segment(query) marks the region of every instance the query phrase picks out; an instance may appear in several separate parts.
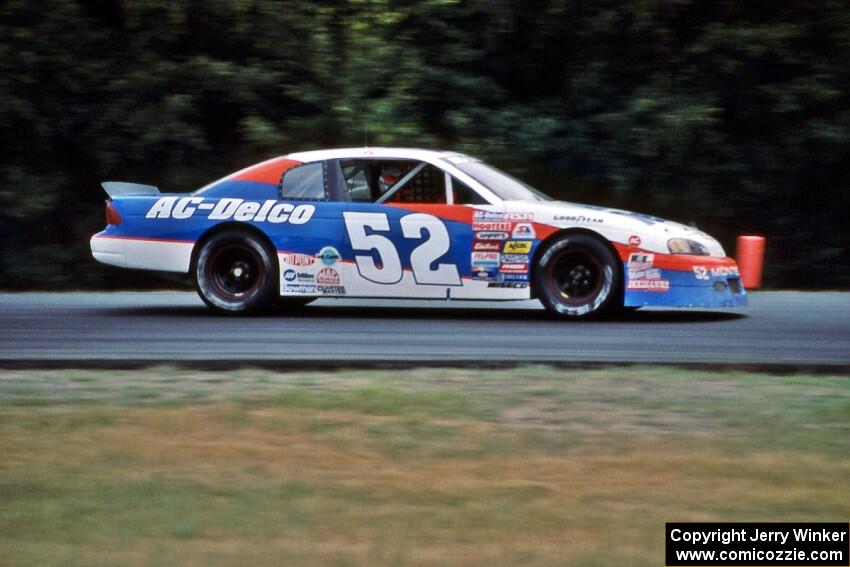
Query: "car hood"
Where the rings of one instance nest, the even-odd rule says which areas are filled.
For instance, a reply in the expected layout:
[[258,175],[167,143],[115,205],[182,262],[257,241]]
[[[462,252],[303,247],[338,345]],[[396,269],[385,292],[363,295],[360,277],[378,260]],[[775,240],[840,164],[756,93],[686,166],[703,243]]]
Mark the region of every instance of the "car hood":
[[535,221],[560,228],[584,228],[601,234],[612,241],[627,244],[636,242],[634,236],[638,238],[642,249],[660,253],[668,253],[667,241],[672,238],[687,238],[698,242],[707,248],[711,256],[724,257],[725,253],[721,245],[715,238],[696,228],[672,221],[649,215],[623,210],[562,201],[518,202],[505,202],[506,210],[510,212],[532,212]]

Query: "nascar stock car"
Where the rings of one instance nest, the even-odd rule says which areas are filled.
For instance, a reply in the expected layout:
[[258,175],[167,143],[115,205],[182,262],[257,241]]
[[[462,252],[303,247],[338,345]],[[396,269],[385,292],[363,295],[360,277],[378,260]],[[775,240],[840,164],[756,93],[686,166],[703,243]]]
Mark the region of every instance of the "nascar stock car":
[[509,175],[477,159],[457,153],[416,149],[364,148],[298,152],[266,161],[231,174],[190,194],[163,194],[154,186],[106,181],[106,229],[90,238],[94,259],[120,267],[190,274],[204,303],[223,313],[252,313],[270,304],[302,305],[321,297],[359,297],[486,300],[523,300],[537,297],[548,310],[561,318],[581,318],[617,309],[645,306],[735,307],[747,304],[737,265],[714,238],[694,228],[642,214],[553,200]]

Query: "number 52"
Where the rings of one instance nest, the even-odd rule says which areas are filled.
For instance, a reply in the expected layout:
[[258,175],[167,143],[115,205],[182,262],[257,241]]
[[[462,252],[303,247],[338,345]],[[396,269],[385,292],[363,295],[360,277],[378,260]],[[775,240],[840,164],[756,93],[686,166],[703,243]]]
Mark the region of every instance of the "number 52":
[[[354,251],[377,251],[380,261],[380,267],[375,261],[372,255],[355,255],[356,266],[361,277],[372,282],[387,285],[396,284],[402,280],[403,273],[401,260],[394,244],[388,237],[378,233],[391,231],[386,213],[370,213],[342,212],[347,233]],[[441,263],[432,269],[432,264],[450,250],[450,240],[448,232],[443,222],[435,216],[421,213],[414,213],[401,217],[400,222],[403,237],[407,239],[423,239],[423,232],[427,232],[427,237],[411,252],[410,262],[415,282],[421,285],[462,285],[456,264]],[[372,233],[367,235],[366,228],[371,229]]]

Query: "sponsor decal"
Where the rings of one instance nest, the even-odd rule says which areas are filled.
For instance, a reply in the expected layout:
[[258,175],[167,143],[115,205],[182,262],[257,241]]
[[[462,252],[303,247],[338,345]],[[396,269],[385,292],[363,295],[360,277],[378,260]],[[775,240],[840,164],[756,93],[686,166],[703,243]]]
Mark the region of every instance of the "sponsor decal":
[[553,218],[554,221],[559,222],[589,223],[602,223],[605,221],[601,218],[590,217],[583,215],[555,215]]
[[471,267],[473,271],[498,271],[498,262],[481,262],[479,263],[471,263]]
[[321,294],[326,295],[341,296],[346,294],[345,287],[338,285],[319,285],[318,290]]
[[510,272],[515,273],[523,273],[528,271],[528,264],[501,264],[500,268],[500,272],[506,273]]
[[710,269],[711,277],[740,277],[739,269],[736,267],[728,267],[722,266],[720,267],[714,267]]
[[294,253],[285,253],[280,255],[281,263],[287,265],[296,266],[296,267],[313,265],[316,261],[315,257],[304,254]]
[[473,215],[473,221],[500,221],[504,220],[509,221],[529,221],[533,220],[533,213],[506,212],[508,213],[499,212],[476,210]]
[[471,257],[471,266],[474,276],[480,278],[491,278],[493,273],[498,272],[500,254],[497,252],[472,252]]
[[500,261],[500,253],[496,252],[473,252],[471,256],[471,260],[473,264],[477,264],[482,263],[488,264],[493,263],[498,264]]
[[639,280],[630,281],[627,287],[630,290],[665,292],[669,290],[669,281],[658,279],[637,279]]
[[641,242],[641,238],[637,235],[631,235],[628,240],[628,243],[633,246],[640,246],[642,241]]
[[504,263],[529,263],[529,256],[524,254],[503,254],[501,257],[501,261]]
[[315,275],[311,273],[305,272],[300,272],[297,274],[298,278],[297,278],[299,282],[313,282],[315,279]]
[[491,280],[496,278],[496,272],[495,267],[493,270],[479,269],[473,268],[473,278],[480,280]]
[[475,241],[473,244],[473,250],[478,251],[494,251],[498,252],[501,248],[501,244],[499,242],[491,241]]
[[509,234],[507,232],[497,231],[487,231],[483,232],[476,232],[474,235],[475,239],[480,240],[506,240],[509,238]]
[[720,278],[739,277],[740,273],[738,268],[733,266],[723,266],[708,268],[705,266],[696,265],[698,266],[693,266],[693,271],[697,280],[708,280],[712,278]]
[[523,289],[527,288],[529,284],[526,282],[508,282],[504,281],[502,282],[492,282],[488,283],[488,288],[500,288],[519,289]]
[[647,270],[653,266],[654,260],[654,254],[640,253],[633,253],[629,255],[627,267],[631,271],[640,271]]
[[536,238],[536,234],[532,224],[530,223],[517,223],[514,227],[512,231],[512,238],[519,239],[532,239]]
[[283,279],[288,282],[292,282],[296,280],[297,278],[297,273],[295,270],[291,269],[286,269],[283,273]]
[[640,270],[629,270],[628,275],[629,279],[639,280],[640,279],[651,279],[656,280],[661,278],[661,273],[659,269],[653,268],[648,269]]
[[628,270],[627,274],[628,278],[627,290],[650,291],[665,292],[669,290],[669,281],[661,279],[662,275],[661,270],[656,268],[652,268],[654,260],[654,254],[636,253],[631,253],[627,265]]
[[497,221],[504,220],[504,213],[500,212],[486,211],[480,210],[476,210],[473,214],[473,221]]
[[713,277],[739,277],[740,273],[738,267],[721,266],[719,267],[714,267],[710,269],[710,272]]
[[474,222],[472,227],[473,231],[509,231],[512,227],[512,222]]
[[502,273],[497,277],[498,281],[528,281],[528,273]]
[[316,295],[317,290],[315,285],[305,284],[286,284],[284,287],[284,292],[287,293],[305,294],[309,294]]
[[339,253],[335,248],[330,246],[325,246],[327,247],[322,248],[316,256],[324,265],[328,266],[332,266],[342,258]]
[[316,280],[318,284],[336,285],[340,285],[340,278],[339,274],[335,269],[331,268],[324,268],[318,272],[316,276]]
[[182,220],[191,218],[197,214],[203,217],[204,213],[209,220],[233,220],[243,222],[267,222],[275,224],[287,223],[292,224],[305,224],[310,220],[315,212],[315,206],[311,204],[295,204],[266,199],[263,203],[236,198],[207,199],[203,197],[186,197],[168,196],[159,198],[144,216],[150,219],[171,219]]
[[532,243],[529,241],[509,241],[505,243],[504,250],[505,253],[520,254],[528,254],[531,250]]

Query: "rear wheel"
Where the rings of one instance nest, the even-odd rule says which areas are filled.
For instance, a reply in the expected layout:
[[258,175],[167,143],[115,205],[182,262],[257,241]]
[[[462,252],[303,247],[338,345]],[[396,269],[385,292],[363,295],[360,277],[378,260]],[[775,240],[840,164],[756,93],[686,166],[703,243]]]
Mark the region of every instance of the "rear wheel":
[[544,249],[535,267],[534,280],[535,290],[541,302],[550,312],[559,317],[569,319],[586,318],[607,312],[617,303],[620,275],[619,265],[615,256],[605,244],[593,237],[585,234],[570,234],[562,237]]
[[231,314],[241,314],[254,312],[269,305],[277,295],[278,277],[273,251],[257,236],[242,230],[227,230],[213,236],[203,244],[198,254],[195,264],[194,274],[197,291],[206,304],[220,312]]

